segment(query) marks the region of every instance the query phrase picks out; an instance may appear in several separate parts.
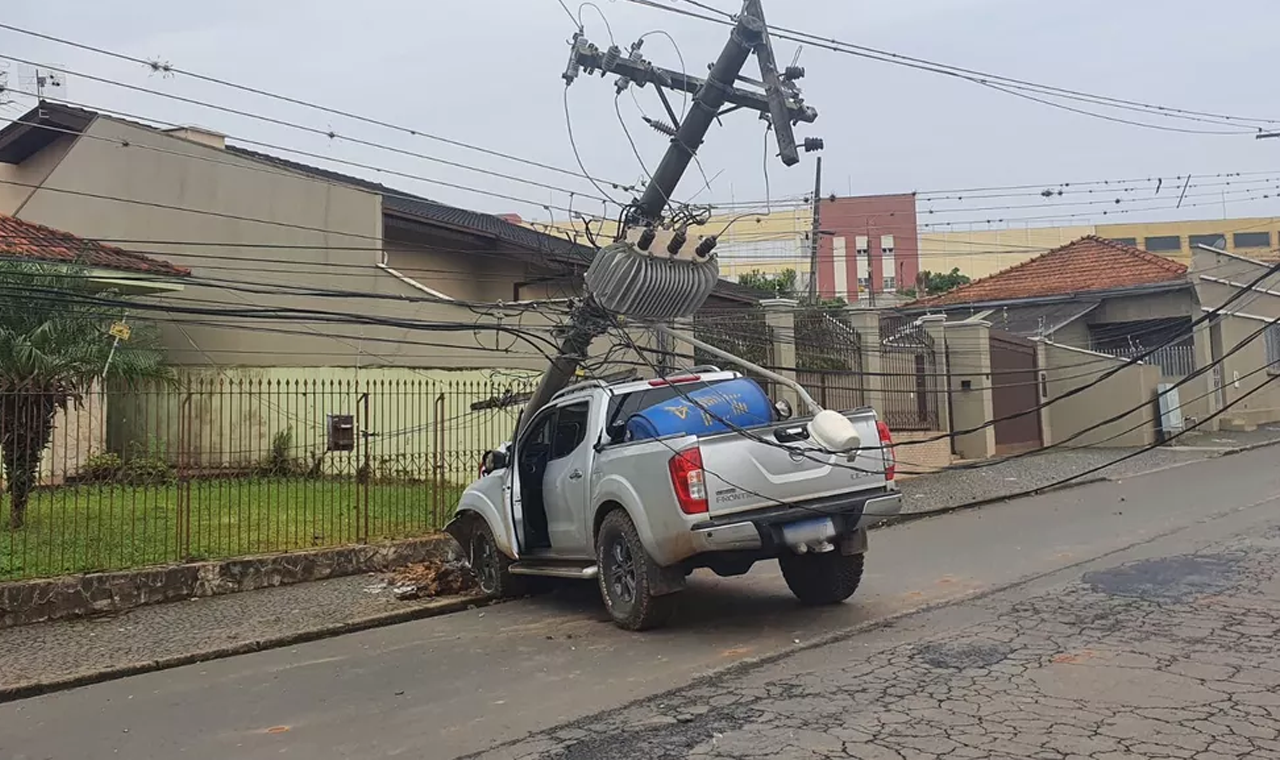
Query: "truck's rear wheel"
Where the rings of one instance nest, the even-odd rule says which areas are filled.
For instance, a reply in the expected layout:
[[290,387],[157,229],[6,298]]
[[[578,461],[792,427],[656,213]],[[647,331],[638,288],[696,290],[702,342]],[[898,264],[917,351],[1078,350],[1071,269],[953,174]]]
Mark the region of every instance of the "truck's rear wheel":
[[603,521],[597,537],[597,557],[600,589],[604,602],[615,624],[626,630],[641,631],[659,627],[666,623],[673,611],[676,599],[675,595],[656,596],[652,592],[649,581],[652,560],[647,553],[629,516],[621,509],[607,515]]
[[510,598],[524,595],[527,590],[526,578],[512,575],[509,571],[511,560],[503,554],[497,546],[491,529],[483,519],[477,518],[479,524],[472,530],[468,550],[468,559],[481,591],[488,596],[496,598]]
[[844,601],[854,594],[860,583],[864,565],[864,554],[843,555],[838,550],[824,553],[784,554],[779,560],[783,576],[790,590],[804,604],[813,606],[836,604]]

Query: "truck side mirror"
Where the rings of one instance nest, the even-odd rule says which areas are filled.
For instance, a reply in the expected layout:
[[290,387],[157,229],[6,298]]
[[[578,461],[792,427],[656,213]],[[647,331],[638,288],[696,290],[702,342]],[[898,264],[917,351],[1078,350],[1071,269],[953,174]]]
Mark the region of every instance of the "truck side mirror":
[[494,472],[508,467],[510,462],[508,453],[503,451],[494,450],[489,452],[486,457],[485,468],[487,472]]

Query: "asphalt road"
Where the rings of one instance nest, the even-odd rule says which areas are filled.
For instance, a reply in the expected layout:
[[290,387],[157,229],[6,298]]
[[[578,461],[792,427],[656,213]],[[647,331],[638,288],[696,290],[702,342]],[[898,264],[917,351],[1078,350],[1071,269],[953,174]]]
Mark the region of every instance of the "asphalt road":
[[[1221,540],[1227,527],[1240,532],[1280,522],[1280,469],[1274,468],[1275,450],[1266,449],[1142,476],[959,513],[872,533],[865,586],[853,602],[829,610],[802,610],[791,599],[774,567],[761,566],[744,578],[697,577],[672,628],[649,634],[625,634],[608,624],[591,589],[566,590],[556,595],[201,665],[165,671],[0,706],[0,758],[277,758],[453,757],[493,749],[496,757],[515,757],[552,746],[549,729],[601,714],[580,725],[606,724],[632,712],[685,701],[676,691],[690,686],[709,689],[722,680],[767,667],[784,673],[806,658],[829,657],[836,646],[844,663],[885,630],[875,624],[895,617],[900,627],[933,618],[918,611],[968,599],[943,610],[956,615],[996,594],[1035,594],[1037,584],[1067,582],[1087,570],[1180,543]],[[873,629],[847,636],[843,632],[856,627]]]

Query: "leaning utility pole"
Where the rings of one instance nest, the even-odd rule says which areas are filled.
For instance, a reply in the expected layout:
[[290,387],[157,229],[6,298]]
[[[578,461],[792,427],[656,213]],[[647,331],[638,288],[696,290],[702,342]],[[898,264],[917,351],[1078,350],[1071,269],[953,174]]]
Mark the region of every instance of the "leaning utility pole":
[[[602,51],[579,31],[573,38],[569,63],[562,76],[568,87],[582,74],[619,75],[614,87],[620,95],[631,85],[654,86],[672,122],[649,121],[650,125],[673,139],[640,198],[630,202],[615,242],[600,251],[586,274],[586,296],[572,314],[560,335],[560,350],[526,406],[521,419],[521,429],[559,390],[566,387],[588,352],[591,342],[614,324],[617,315],[654,320],[670,320],[693,315],[710,294],[719,278],[714,254],[715,236],[701,240],[690,258],[680,256],[688,237],[687,223],[664,219],[664,214],[685,171],[705,139],[712,123],[738,109],[754,110],[769,121],[775,133],[782,162],[790,167],[800,160],[792,125],[817,120],[816,110],[804,104],[796,81],[805,76],[803,67],[793,66],[778,72],[760,0],[746,0],[728,41],[705,79],[655,66],[641,56],[641,41],[632,45],[627,56],[615,44]],[[666,90],[678,90],[695,95],[683,122],[672,106]],[[650,251],[659,227],[674,228],[664,257]],[[742,70],[752,53],[757,57],[761,80],[743,78]],[[807,152],[823,148],[821,139],[809,138],[802,144]],[[634,245],[626,240],[628,228],[644,228]],[[739,81],[754,85],[756,89],[737,87]]]
[[816,303],[818,299],[818,268],[821,222],[820,203],[822,168],[822,159],[819,155],[816,162],[814,194],[812,200],[812,222],[810,244],[809,281],[808,295],[810,303]]

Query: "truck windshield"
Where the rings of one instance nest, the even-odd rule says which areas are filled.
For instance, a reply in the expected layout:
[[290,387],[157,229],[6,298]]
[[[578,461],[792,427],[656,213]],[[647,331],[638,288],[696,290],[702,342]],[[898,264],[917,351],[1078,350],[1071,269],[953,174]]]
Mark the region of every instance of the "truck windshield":
[[737,378],[728,378],[716,381],[705,381],[675,385],[666,385],[648,388],[612,397],[609,404],[606,430],[611,442],[616,443],[621,442],[623,433],[622,424],[639,411],[681,396],[690,392],[716,386]]

